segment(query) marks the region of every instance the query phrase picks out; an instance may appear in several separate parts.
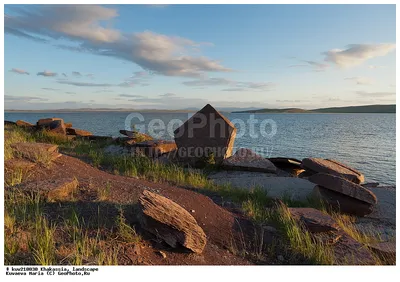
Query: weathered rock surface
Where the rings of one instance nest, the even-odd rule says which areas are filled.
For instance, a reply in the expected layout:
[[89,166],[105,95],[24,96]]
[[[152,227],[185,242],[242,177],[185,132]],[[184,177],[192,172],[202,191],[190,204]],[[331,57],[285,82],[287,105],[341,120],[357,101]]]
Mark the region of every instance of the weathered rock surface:
[[252,151],[252,150],[244,148],[240,148],[234,155],[228,158],[223,160],[222,165],[225,169],[236,170],[241,170],[259,172],[276,172],[276,168],[274,164],[270,161]]
[[369,183],[361,184],[361,186],[363,186],[365,188],[375,188],[379,186],[379,183],[377,182],[372,182],[374,183]]
[[367,203],[374,205],[377,203],[377,199],[375,195],[369,190],[361,186],[343,178],[325,173],[319,173],[309,177],[308,180],[318,185],[331,190],[348,196]]
[[341,235],[340,239],[335,243],[333,248],[335,257],[336,264],[345,265],[375,265],[375,260],[368,248],[354,239],[349,235],[343,231],[339,231],[338,234]]
[[332,190],[316,185],[313,194],[315,198],[321,200],[326,204],[332,208],[341,212],[350,214],[358,216],[364,216],[369,214],[373,211],[374,205],[368,203]]
[[82,136],[84,137],[94,135],[91,132],[79,129],[73,128],[68,128],[66,129],[67,133],[67,134],[71,135]]
[[149,157],[157,157],[163,154],[173,151],[177,149],[175,142],[171,141],[157,140],[154,140],[150,141],[146,141],[133,144],[134,150],[135,152],[140,154],[140,153],[144,154]]
[[41,161],[45,161],[45,162],[54,160],[62,155],[58,153],[58,145],[49,144],[45,143],[36,143],[22,142],[18,143],[11,144],[11,147],[14,151],[15,155],[29,160],[34,162]]
[[140,216],[141,225],[146,230],[161,238],[169,245],[174,248],[178,247],[180,245],[197,253],[202,253],[207,241],[205,233],[190,213],[174,202],[160,195],[145,190],[139,200],[142,214]]
[[60,134],[62,135],[66,135],[66,128],[63,119],[59,118],[45,118],[47,119],[42,119],[38,120],[36,127],[39,129],[45,129],[54,133]]
[[34,125],[34,124],[21,120],[17,120],[16,123],[18,126],[25,127],[33,127]]
[[312,197],[312,192],[315,184],[307,180],[293,177],[277,177],[276,174],[269,173],[253,172],[231,171],[220,172],[210,175],[208,179],[212,180],[216,184],[230,184],[232,187],[252,189],[256,187],[266,190],[270,197],[281,199],[285,197],[291,198],[292,200],[305,201],[310,197]]
[[71,195],[77,190],[79,183],[75,178],[59,178],[57,179],[51,179],[43,181],[35,182],[24,183],[18,186],[21,191],[28,192],[35,191],[33,192],[38,192],[45,197],[50,201],[58,201],[70,199]]
[[327,215],[316,209],[312,208],[289,208],[289,212],[291,213],[292,217],[303,224],[307,229],[309,231],[313,233],[324,232],[337,231],[341,228],[339,226],[331,216]]
[[15,171],[19,169],[24,170],[22,171],[27,171],[34,167],[35,165],[36,164],[28,160],[23,159],[19,159],[13,158],[15,159],[11,159],[4,162],[5,168],[5,170],[10,171]]
[[358,171],[344,164],[337,161],[328,159],[312,158],[306,158],[302,160],[302,165],[306,170],[310,170],[317,173],[326,173],[335,175],[340,176],[358,184],[364,182],[364,175]]
[[196,113],[181,126],[174,131],[175,142],[178,148],[180,158],[187,159],[190,164],[213,154],[216,163],[221,163],[226,158],[231,156],[236,133],[236,129],[232,123],[225,117],[211,106],[208,103],[206,106]]
[[72,127],[72,123],[64,123],[65,127],[67,128],[71,128]]

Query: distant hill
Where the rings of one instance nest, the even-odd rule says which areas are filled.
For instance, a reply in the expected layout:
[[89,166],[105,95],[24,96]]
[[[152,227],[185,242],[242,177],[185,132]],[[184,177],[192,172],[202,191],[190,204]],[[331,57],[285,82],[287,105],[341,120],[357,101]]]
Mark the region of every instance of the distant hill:
[[322,108],[313,110],[314,112],[327,113],[396,113],[396,106],[395,104],[393,105],[376,105],[356,106],[344,107],[340,107]]
[[286,108],[284,109],[262,109],[254,110],[240,111],[236,111],[232,113],[302,113],[311,112],[311,111],[298,108]]
[[243,111],[237,111],[232,113],[396,113],[396,105],[394,104],[392,105],[372,105],[358,106],[340,107],[322,108],[311,110],[306,110],[298,108],[272,109],[263,109]]

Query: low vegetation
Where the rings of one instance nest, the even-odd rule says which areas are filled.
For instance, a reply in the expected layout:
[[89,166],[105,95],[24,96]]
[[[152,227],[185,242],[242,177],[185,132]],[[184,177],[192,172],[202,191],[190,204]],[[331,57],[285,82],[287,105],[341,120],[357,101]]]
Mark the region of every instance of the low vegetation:
[[[93,142],[82,139],[71,140],[43,131],[33,133],[21,128],[6,126],[6,137],[4,147],[6,161],[16,155],[9,145],[15,142],[42,142],[58,144],[61,151],[74,155],[89,162],[94,166],[121,175],[141,178],[156,182],[165,182],[194,189],[206,193],[217,193],[225,201],[236,203],[243,210],[245,214],[260,226],[272,225],[283,235],[284,241],[267,246],[263,243],[263,233],[255,233],[254,244],[250,250],[244,239],[240,242],[232,242],[232,251],[261,261],[266,256],[272,256],[277,249],[299,260],[317,264],[334,264],[334,257],[332,248],[317,241],[292,218],[285,205],[275,203],[265,191],[257,187],[251,190],[234,188],[227,185],[214,185],[202,171],[188,169],[172,164],[164,164],[152,160],[144,156],[133,156],[105,154],[103,148],[110,144],[110,141]],[[86,222],[76,211],[74,203],[62,207],[63,214],[70,213],[64,221],[48,220],[44,211],[48,203],[37,194],[27,195],[15,189],[11,190],[7,189],[5,195],[5,264],[85,264],[114,265],[118,263],[118,256],[124,243],[138,243],[143,240],[136,232],[134,228],[126,223],[123,209],[120,209],[110,228],[101,223]],[[379,238],[373,238],[357,231],[351,218],[340,214],[329,212],[344,230],[361,243],[379,242]],[[108,183],[103,187],[97,187],[97,203],[100,217],[100,205],[108,199],[112,186]],[[22,182],[24,177],[22,171],[16,171],[5,180],[5,187],[14,186]],[[311,201],[307,203],[294,202],[288,197],[283,200],[284,204],[291,206],[311,206],[326,211],[321,203]],[[214,160],[211,156],[207,161],[212,166]]]

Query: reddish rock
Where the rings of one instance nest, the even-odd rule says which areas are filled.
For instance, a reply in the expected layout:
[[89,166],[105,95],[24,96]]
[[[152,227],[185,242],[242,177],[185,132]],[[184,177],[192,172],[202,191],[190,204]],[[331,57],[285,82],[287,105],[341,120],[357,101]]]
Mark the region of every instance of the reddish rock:
[[334,160],[327,159],[313,158],[306,158],[302,160],[302,165],[306,170],[310,170],[317,173],[326,173],[336,175],[347,179],[355,183],[359,184],[364,182],[364,175],[355,169],[351,168],[346,165]]
[[211,105],[207,104],[206,106],[196,113],[181,126],[174,131],[175,142],[178,148],[178,154],[181,159],[187,159],[190,163],[203,160],[204,158],[210,156],[212,152],[216,163],[221,163],[226,158],[230,157],[232,154],[233,146],[236,134],[236,129],[230,121],[220,113],[214,109]]
[[327,215],[316,209],[312,208],[289,208],[289,212],[291,213],[292,217],[303,224],[310,232],[314,233],[334,231],[338,231],[340,228],[338,224],[334,220],[331,216]]
[[180,245],[196,253],[202,253],[207,241],[205,233],[197,223],[194,217],[190,213],[174,202],[160,195],[145,190],[139,199],[140,209],[141,207],[140,221],[143,228],[151,233],[164,240],[169,245],[174,248],[178,247]]
[[34,124],[21,120],[17,120],[16,122],[16,126],[17,125],[21,127],[33,127],[34,125]]
[[66,128],[63,119],[59,118],[45,118],[47,119],[42,119],[38,120],[37,125],[36,125],[38,129],[44,129],[57,134],[66,135]]
[[39,192],[42,196],[47,198],[47,200],[52,201],[57,201],[66,200],[70,199],[71,195],[77,190],[79,183],[76,178],[60,178],[56,179],[50,179],[42,181],[24,183],[17,186],[21,191],[29,193],[34,192]]
[[345,195],[367,203],[374,205],[377,203],[377,199],[375,195],[370,191],[359,185],[340,177],[324,173],[319,173],[309,177],[308,180],[318,185],[331,190]]
[[317,199],[321,200],[326,204],[332,208],[341,212],[358,216],[364,216],[372,213],[374,209],[374,205],[367,203],[345,195],[323,187],[317,185],[314,189],[314,195]]
[[91,132],[79,129],[73,128],[67,128],[66,131],[67,129],[67,134],[72,135],[81,136],[83,137],[90,136],[94,135]]
[[35,166],[35,163],[32,162],[28,160],[22,159],[11,159],[4,162],[4,166],[6,171],[15,171],[18,169],[25,171],[29,170]]
[[51,161],[55,159],[61,155],[58,152],[58,145],[49,144],[45,143],[36,143],[22,142],[18,143],[11,144],[11,148],[15,150],[14,151],[16,155],[27,159],[35,162],[42,161]]
[[272,162],[249,149],[241,148],[232,156],[222,161],[222,165],[225,169],[238,170],[252,171],[257,172],[276,172],[276,168]]
[[337,235],[341,235],[340,239],[335,243],[333,248],[335,257],[335,264],[344,265],[375,265],[376,262],[373,256],[366,246],[365,246],[354,239],[349,235],[343,231],[339,231]]
[[64,123],[66,128],[71,128],[72,127],[72,123]]
[[136,143],[132,145],[135,149],[136,154],[137,153],[142,153],[150,157],[156,157],[163,154],[173,151],[177,149],[175,142],[171,141],[158,140],[154,140],[152,141],[147,141]]

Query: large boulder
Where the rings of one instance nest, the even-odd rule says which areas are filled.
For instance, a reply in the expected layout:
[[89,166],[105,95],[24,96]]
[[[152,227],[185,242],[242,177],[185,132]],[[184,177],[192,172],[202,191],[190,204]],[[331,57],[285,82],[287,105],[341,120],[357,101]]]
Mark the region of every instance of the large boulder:
[[185,160],[186,159],[188,163],[195,163],[198,161],[202,161],[209,156],[213,155],[216,163],[220,163],[226,158],[231,156],[236,133],[236,129],[230,121],[209,104],[206,105],[206,106],[196,113],[181,126],[174,131],[175,142],[178,148],[178,154],[181,160]]
[[311,158],[306,158],[302,160],[302,165],[306,170],[310,170],[316,173],[326,173],[336,175],[347,179],[358,184],[364,182],[364,175],[358,171],[344,164],[334,160],[329,159]]
[[357,200],[358,199],[343,194],[317,185],[314,189],[313,194],[314,197],[319,200],[333,209],[341,212],[358,216],[364,216],[369,214],[374,210],[374,205],[368,203],[363,201]]
[[174,248],[178,247],[180,245],[196,253],[202,253],[207,241],[205,233],[190,213],[174,202],[160,195],[145,190],[139,200],[141,211],[139,218],[142,226],[144,229],[164,240],[169,245]]
[[234,170],[241,170],[259,172],[276,172],[276,168],[272,162],[257,154],[250,149],[240,148],[234,155],[222,161],[222,165],[224,168]]
[[66,128],[63,119],[59,118],[47,118],[45,119],[41,119],[37,121],[36,127],[39,129],[44,129],[54,133],[57,133],[62,135],[66,135]]
[[67,133],[67,134],[72,135],[84,137],[88,136],[92,136],[93,134],[91,132],[75,128],[68,128],[66,129]]
[[171,141],[159,140],[154,140],[150,141],[147,141],[136,143],[132,145],[134,148],[134,152],[139,154],[143,154],[149,157],[157,157],[163,154],[168,153],[177,149],[175,142]]
[[348,196],[367,203],[373,205],[377,204],[377,199],[375,195],[369,190],[359,185],[340,177],[324,173],[319,173],[309,177],[308,180],[318,185],[331,190]]

